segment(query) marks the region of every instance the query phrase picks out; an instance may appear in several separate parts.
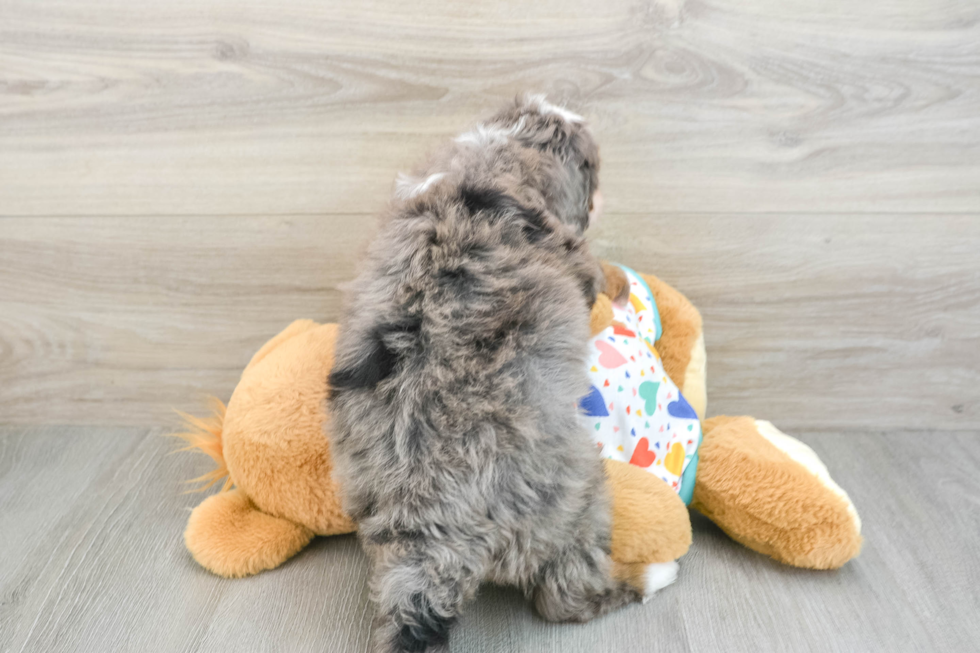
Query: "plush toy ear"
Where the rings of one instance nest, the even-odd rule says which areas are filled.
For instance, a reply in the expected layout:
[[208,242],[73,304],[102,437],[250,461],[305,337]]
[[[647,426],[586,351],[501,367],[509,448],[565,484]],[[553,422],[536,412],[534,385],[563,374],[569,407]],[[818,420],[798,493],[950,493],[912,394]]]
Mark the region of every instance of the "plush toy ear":
[[860,553],[862,543],[860,519],[847,494],[831,479],[827,470],[812,449],[777,430],[772,424],[749,417],[730,417],[720,416],[703,421],[704,439],[699,449],[699,461],[692,506],[713,521],[735,540],[750,548],[789,565],[814,569],[836,569]]
[[625,302],[629,299],[630,291],[629,280],[621,267],[603,261],[601,265],[605,281],[605,294],[615,303]]
[[283,343],[296,336],[321,326],[312,320],[306,319],[298,319],[293,322],[282,331],[267,342],[255,353],[245,369],[247,370],[253,367],[262,361],[266,356],[277,348]]
[[614,318],[612,306],[613,302],[625,301],[629,295],[629,282],[623,270],[618,266],[602,261],[601,266],[603,275],[605,279],[605,291],[597,296],[591,310],[590,319],[590,330],[592,335],[596,335],[612,325]]

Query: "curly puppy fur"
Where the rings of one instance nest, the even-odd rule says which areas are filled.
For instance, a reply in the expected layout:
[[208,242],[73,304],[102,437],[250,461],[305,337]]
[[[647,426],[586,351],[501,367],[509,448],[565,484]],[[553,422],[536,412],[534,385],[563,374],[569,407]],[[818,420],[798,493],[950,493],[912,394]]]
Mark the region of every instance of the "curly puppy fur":
[[585,347],[589,333],[589,308],[605,285],[600,265],[590,254],[583,236],[597,183],[598,150],[580,117],[533,96],[517,101],[485,123],[460,136],[413,179],[403,179],[362,272],[351,286],[337,346],[330,402],[332,447],[348,513],[359,521],[360,537],[373,562],[372,595],[377,604],[374,640],[375,651],[426,651],[445,647],[450,626],[482,580],[519,586],[548,620],[585,621],[643,597],[636,587],[615,578],[610,556],[610,508],[603,467],[577,413],[576,401],[586,393]]

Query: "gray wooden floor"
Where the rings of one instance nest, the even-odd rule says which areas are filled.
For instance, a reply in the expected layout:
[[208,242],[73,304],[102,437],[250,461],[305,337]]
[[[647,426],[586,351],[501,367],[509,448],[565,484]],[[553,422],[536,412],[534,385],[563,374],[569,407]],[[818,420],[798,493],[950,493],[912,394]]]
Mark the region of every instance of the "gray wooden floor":
[[[161,651],[291,651],[364,652],[372,613],[366,599],[366,562],[353,536],[321,538],[282,568],[243,580],[221,580],[198,567],[183,548],[181,533],[189,510],[202,496],[181,494],[179,481],[203,470],[203,462],[190,454],[165,455],[175,446],[159,429],[122,428],[7,427],[0,434],[0,651]],[[734,544],[706,519],[694,518],[694,546],[682,561],[680,579],[645,606],[634,606],[587,625],[551,625],[538,619],[515,591],[486,587],[453,632],[452,651],[462,653],[591,653],[623,651],[975,651],[980,637],[980,557],[976,554],[980,526],[980,432],[895,432],[883,433],[807,433],[802,436],[823,457],[860,510],[867,539],[861,556],[837,572],[811,572],[784,567]]]
[[352,537],[320,540],[280,570],[247,580],[223,581],[196,567],[182,548],[181,531],[197,495],[182,495],[179,481],[205,471],[202,461],[166,455],[174,408],[200,413],[211,394],[227,399],[245,363],[263,342],[295,318],[337,319],[341,284],[350,278],[399,171],[518,92],[541,91],[587,116],[601,144],[607,215],[591,237],[597,254],[657,274],[686,293],[704,313],[709,367],[709,414],[753,414],[804,438],[821,454],[863,514],[867,546],[861,557],[837,573],[812,573],[782,567],[736,546],[707,521],[695,519],[695,542],[677,583],[651,603],[582,627],[546,625],[512,592],[488,588],[463,618],[452,645],[457,653],[664,651],[975,651],[980,636],[980,3],[964,0],[410,0],[168,0],[0,0],[0,651],[363,651],[369,626],[364,559]]

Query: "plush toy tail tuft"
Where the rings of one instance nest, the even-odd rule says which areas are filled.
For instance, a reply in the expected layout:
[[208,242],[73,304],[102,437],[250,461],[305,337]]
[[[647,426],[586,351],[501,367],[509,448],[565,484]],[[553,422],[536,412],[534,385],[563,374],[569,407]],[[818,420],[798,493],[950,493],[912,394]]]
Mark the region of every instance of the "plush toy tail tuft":
[[172,435],[185,441],[188,445],[176,451],[198,451],[207,455],[217,464],[216,468],[196,478],[186,481],[188,484],[201,483],[199,487],[187,491],[190,492],[201,492],[224,480],[221,492],[228,491],[233,485],[223,453],[222,436],[226,405],[217,398],[211,398],[210,403],[213,415],[206,418],[198,418],[176,410],[183,420],[186,430]]

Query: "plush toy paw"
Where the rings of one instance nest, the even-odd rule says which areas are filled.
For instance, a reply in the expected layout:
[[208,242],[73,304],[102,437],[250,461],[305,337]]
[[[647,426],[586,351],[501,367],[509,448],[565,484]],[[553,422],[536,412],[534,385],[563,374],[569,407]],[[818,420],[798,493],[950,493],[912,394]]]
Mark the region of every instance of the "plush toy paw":
[[644,573],[644,597],[643,602],[646,603],[659,590],[673,583],[676,579],[678,574],[679,566],[677,560],[663,563],[655,563],[648,565]]
[[305,547],[314,535],[312,531],[296,523],[261,512],[240,490],[232,490],[211,496],[192,511],[185,533],[186,546],[198,563],[218,575],[231,578],[243,577],[277,567]]
[[[612,495],[613,522],[611,550],[613,560],[619,564],[646,566],[650,564],[671,562],[683,556],[691,545],[691,528],[688,510],[677,493],[659,478],[638,467],[622,462],[606,459],[605,464],[606,474]],[[638,572],[635,568],[630,571],[631,576]]]
[[723,417],[710,418],[704,422],[704,440],[699,450],[700,462],[692,505],[713,521],[735,540],[752,549],[792,566],[816,569],[837,569],[858,554],[862,544],[860,519],[848,496],[832,479],[815,452],[804,444],[778,431],[772,424],[747,417]]
[[678,575],[679,565],[677,560],[657,563],[625,563],[614,562],[614,576],[627,583],[639,592],[644,604],[653,597],[656,592],[673,583]]

